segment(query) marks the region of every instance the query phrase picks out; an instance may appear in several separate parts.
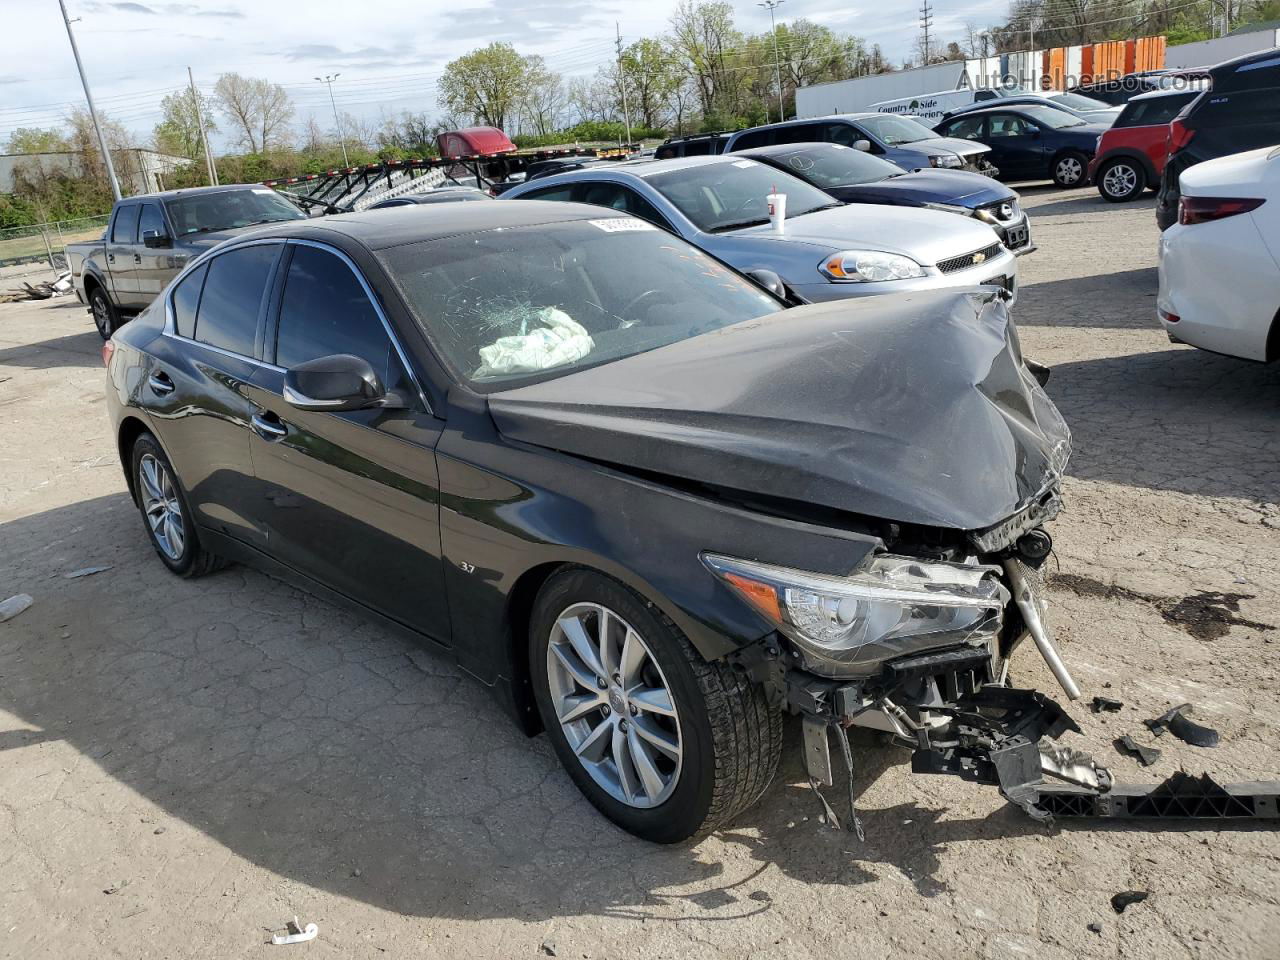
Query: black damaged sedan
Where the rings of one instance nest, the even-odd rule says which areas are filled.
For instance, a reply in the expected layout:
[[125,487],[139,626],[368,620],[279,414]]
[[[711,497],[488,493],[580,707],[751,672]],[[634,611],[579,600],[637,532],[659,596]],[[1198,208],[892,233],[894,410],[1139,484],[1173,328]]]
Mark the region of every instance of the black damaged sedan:
[[193,261],[156,302],[106,344],[109,407],[130,489],[159,560],[179,577],[207,574],[228,562],[246,562],[356,608],[450,655],[488,686],[526,732],[546,731],[570,775],[601,812],[638,836],[669,843],[714,829],[761,797],[778,767],[784,713],[803,718],[808,771],[818,785],[839,779],[826,734],[855,723],[881,729],[915,750],[918,768],[988,780],[1033,813],[1040,774],[1091,784],[1102,773],[1078,758],[1069,768],[1045,748],[1016,782],[997,770],[993,744],[1014,716],[1030,745],[1063,729],[1051,700],[1007,686],[1005,665],[1013,647],[1030,634],[1071,689],[1039,617],[1038,577],[1069,444],[1065,424],[1023,361],[1002,298],[992,289],[794,306],[677,238],[642,221],[596,207],[533,202],[393,210],[281,224],[229,241]]

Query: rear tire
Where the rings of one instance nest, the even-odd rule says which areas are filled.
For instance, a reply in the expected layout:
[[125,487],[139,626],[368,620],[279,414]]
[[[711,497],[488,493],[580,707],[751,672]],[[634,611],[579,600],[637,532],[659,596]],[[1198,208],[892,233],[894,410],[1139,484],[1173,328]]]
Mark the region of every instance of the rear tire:
[[[536,702],[552,745],[574,783],[593,805],[622,829],[649,841],[671,844],[713,831],[754,803],[774,779],[781,750],[782,715],[768,706],[762,689],[723,663],[706,661],[678,628],[657,607],[618,582],[586,568],[570,568],[552,577],[538,594],[530,624],[530,664]],[[635,679],[632,683],[625,644],[637,641]],[[671,706],[670,715],[649,714],[650,707],[660,701]],[[662,751],[651,748],[655,734],[666,744]],[[601,644],[599,623],[607,624]],[[585,657],[576,656],[586,641]]]
[[172,465],[152,434],[143,432],[135,441],[130,454],[130,466],[137,504],[150,540],[157,554],[170,571],[184,578],[199,577],[225,566],[227,561],[201,547],[186,496],[179,483]]
[[120,325],[119,313],[101,286],[95,286],[89,296],[89,306],[97,329],[104,340],[108,340]]
[[1146,173],[1140,162],[1122,157],[1107,162],[1099,169],[1097,177],[1097,190],[1104,200],[1115,203],[1129,202],[1137,198],[1148,187]]
[[1086,181],[1088,161],[1084,154],[1073,150],[1068,150],[1058,155],[1053,161],[1051,175],[1055,184],[1063,188],[1070,188],[1080,186]]

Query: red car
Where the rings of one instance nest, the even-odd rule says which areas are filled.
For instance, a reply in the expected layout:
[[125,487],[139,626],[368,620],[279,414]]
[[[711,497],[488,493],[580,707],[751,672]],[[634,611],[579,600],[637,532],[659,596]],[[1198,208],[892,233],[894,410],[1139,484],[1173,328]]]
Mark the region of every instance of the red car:
[[1103,198],[1112,202],[1125,202],[1137,198],[1145,189],[1158,187],[1167,155],[1168,124],[1201,90],[1199,84],[1194,88],[1153,91],[1132,98],[1110,128],[1099,138],[1094,157],[1090,164],[1089,175]]

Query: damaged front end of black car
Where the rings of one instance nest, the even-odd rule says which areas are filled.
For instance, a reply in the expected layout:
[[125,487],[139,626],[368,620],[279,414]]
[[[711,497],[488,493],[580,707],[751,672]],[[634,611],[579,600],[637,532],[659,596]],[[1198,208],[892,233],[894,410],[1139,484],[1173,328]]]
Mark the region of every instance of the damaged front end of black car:
[[[849,783],[848,814],[840,817],[824,797],[827,821],[859,826],[852,802],[853,762],[846,733],[851,726],[875,729],[913,751],[912,769],[992,785],[1032,817],[1136,815],[1103,801],[1114,788],[1110,772],[1059,738],[1080,729],[1056,701],[1010,683],[1009,658],[1029,638],[1071,701],[1081,696],[1046,625],[1042,567],[1053,548],[1047,526],[1062,509],[1061,479],[1070,454],[1070,431],[1042,386],[1047,370],[1025,361],[1002,294],[979,290],[802,307],[779,321],[746,323],[682,343],[678,361],[660,351],[489,398],[494,420],[506,437],[559,450],[672,489],[811,532],[813,543],[839,535],[845,552],[809,556],[789,538],[741,552],[733,535],[707,530],[700,564],[770,629],[728,655],[731,662],[765,690],[772,705],[803,718],[805,764],[813,788]],[[1261,817],[1276,805],[1271,801],[1243,801]]]

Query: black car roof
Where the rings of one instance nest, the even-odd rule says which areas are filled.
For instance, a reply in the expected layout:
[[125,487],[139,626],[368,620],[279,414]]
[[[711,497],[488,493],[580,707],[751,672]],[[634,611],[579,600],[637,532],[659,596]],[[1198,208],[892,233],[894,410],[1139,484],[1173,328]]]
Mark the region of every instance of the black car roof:
[[415,204],[385,208],[375,211],[346,213],[318,218],[278,223],[252,235],[258,237],[330,239],[333,233],[341,234],[372,251],[462,234],[553,223],[630,216],[625,213],[597,206],[549,201],[521,200],[486,203],[451,203],[434,205],[428,213]]

